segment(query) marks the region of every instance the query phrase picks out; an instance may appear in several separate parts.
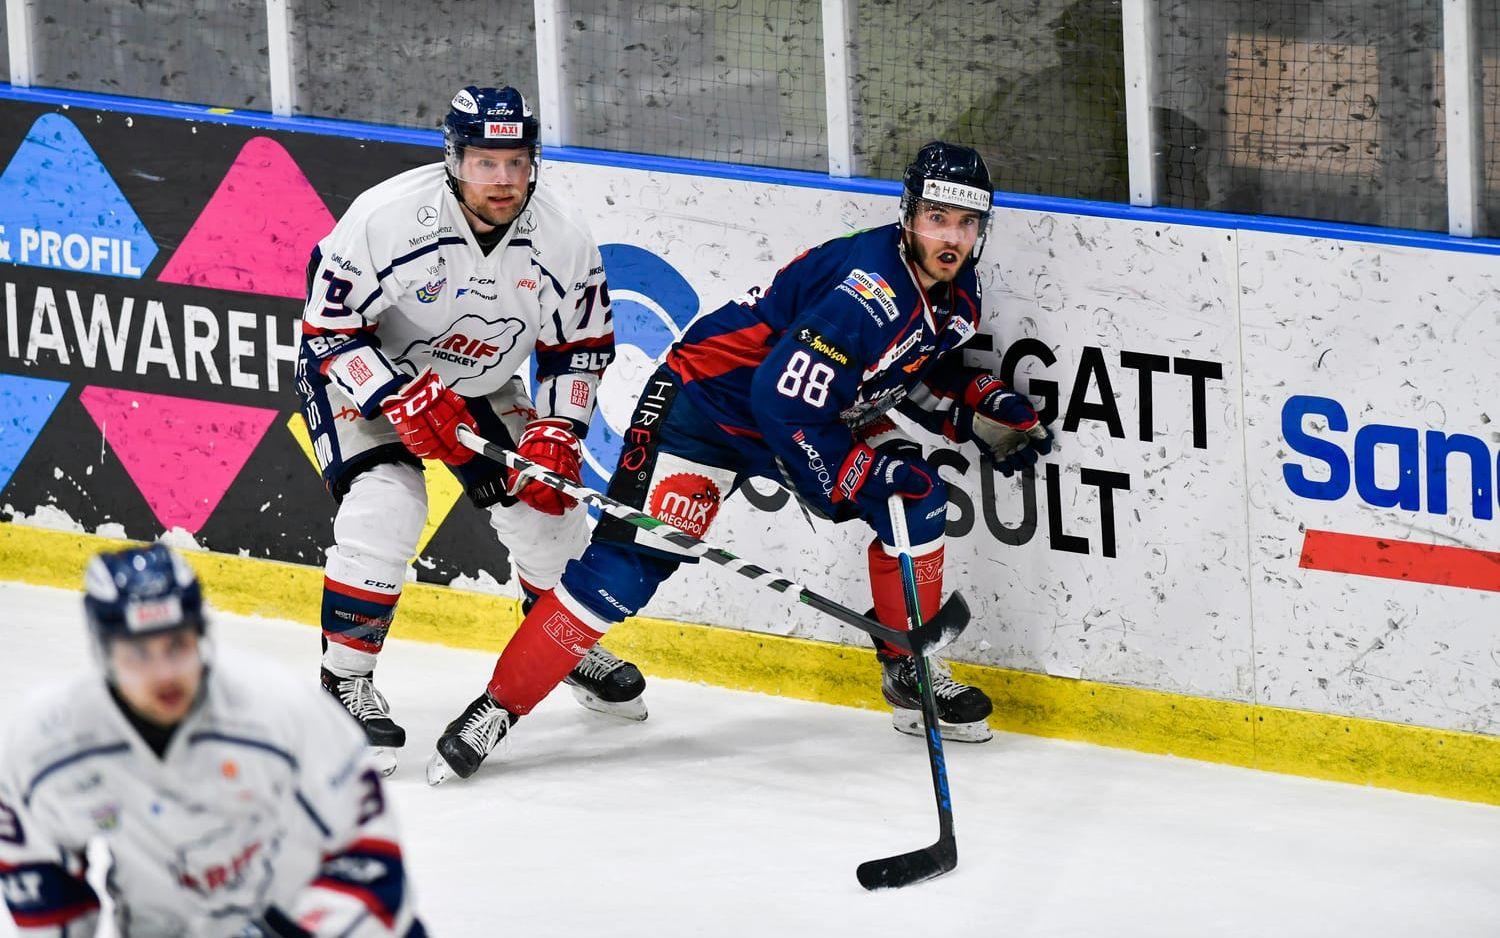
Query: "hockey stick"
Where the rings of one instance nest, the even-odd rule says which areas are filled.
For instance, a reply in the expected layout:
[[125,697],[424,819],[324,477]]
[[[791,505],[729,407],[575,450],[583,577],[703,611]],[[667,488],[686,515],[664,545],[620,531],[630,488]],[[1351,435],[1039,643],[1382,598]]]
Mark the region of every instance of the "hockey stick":
[[[926,881],[956,868],[957,856],[952,807],[942,741],[938,726],[936,704],[924,649],[913,653],[913,663],[921,699],[921,708],[939,821],[939,837],[933,845],[906,853],[862,863],[857,869],[858,881],[867,890],[902,887]],[[915,628],[922,621],[902,497],[893,494],[889,502],[890,519],[901,570],[904,598],[909,621]]]
[[965,629],[969,620],[969,610],[961,595],[956,590],[931,619],[910,632],[893,629],[796,583],[774,571],[748,562],[725,550],[712,546],[661,520],[622,504],[604,495],[561,476],[487,440],[466,427],[458,429],[458,440],[467,447],[516,471],[519,475],[518,483],[533,479],[649,533],[694,556],[708,559],[748,578],[764,588],[795,595],[799,601],[867,634],[905,650],[921,649],[930,654],[947,645]]

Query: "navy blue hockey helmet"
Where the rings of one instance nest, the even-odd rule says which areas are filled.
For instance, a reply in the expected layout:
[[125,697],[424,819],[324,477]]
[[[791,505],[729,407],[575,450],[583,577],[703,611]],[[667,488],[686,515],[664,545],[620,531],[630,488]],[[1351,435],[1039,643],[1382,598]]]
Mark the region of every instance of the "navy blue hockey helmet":
[[900,208],[903,224],[910,224],[920,203],[925,202],[948,206],[979,213],[981,217],[979,231],[971,256],[977,260],[981,254],[990,217],[993,194],[991,178],[983,157],[974,148],[942,141],[933,141],[923,146],[905,170]]
[[93,558],[86,569],[84,606],[89,629],[101,652],[106,652],[109,642],[116,639],[138,637],[189,627],[202,636],[206,630],[201,592],[195,573],[183,560],[163,544],[154,544],[147,547],[100,553]]
[[466,148],[505,149],[529,149],[532,164],[532,186],[535,186],[535,171],[539,142],[539,123],[522,93],[510,86],[496,88],[471,86],[459,90],[454,96],[443,122],[445,161],[449,176],[463,180],[463,155]]

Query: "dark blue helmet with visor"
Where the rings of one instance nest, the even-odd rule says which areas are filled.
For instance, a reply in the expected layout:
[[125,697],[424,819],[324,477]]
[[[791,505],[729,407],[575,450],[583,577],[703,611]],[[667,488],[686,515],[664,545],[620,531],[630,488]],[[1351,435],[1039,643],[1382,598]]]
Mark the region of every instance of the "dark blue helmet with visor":
[[976,261],[981,255],[991,215],[993,190],[990,174],[982,156],[974,148],[942,141],[933,141],[923,146],[905,170],[900,208],[902,223],[909,227],[921,204],[926,203],[976,212],[980,217],[978,235],[971,255]]
[[522,93],[512,87],[480,87],[471,85],[459,90],[454,96],[443,122],[445,164],[450,184],[457,194],[457,181],[485,184],[493,182],[482,167],[486,161],[465,160],[465,153],[470,149],[504,150],[527,149],[530,166],[527,200],[535,189],[539,156],[539,123]]
[[94,557],[86,567],[84,606],[88,627],[103,660],[107,660],[109,643],[115,640],[137,638],[178,629],[191,629],[201,637],[206,631],[201,590],[192,569],[164,544],[154,545],[102,553]]

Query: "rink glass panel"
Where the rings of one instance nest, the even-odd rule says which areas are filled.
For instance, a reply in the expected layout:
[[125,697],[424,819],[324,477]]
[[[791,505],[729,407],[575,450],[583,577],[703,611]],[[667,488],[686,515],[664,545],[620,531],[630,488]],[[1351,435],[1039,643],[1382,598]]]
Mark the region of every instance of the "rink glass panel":
[[1158,9],[1155,62],[1157,146],[1161,205],[1289,216],[1436,231],[1447,230],[1444,152],[1441,4],[1439,0],[1256,0],[1163,0]]
[[296,113],[424,129],[437,129],[456,90],[470,84],[482,86],[512,85],[523,92],[536,110],[536,60],[533,4],[527,0],[373,0],[357,4],[320,0],[292,0],[292,44],[296,69]]
[[986,157],[997,188],[1017,192],[1116,201],[1128,200],[1122,25],[1119,0],[937,0],[918,9],[896,0],[853,0],[850,19],[854,149],[857,175],[896,179],[921,144],[938,138],[974,146]]
[[562,53],[571,124],[568,142],[578,146],[824,172],[828,168],[821,12],[819,4],[784,0],[717,0],[702,5],[656,0],[568,0],[562,4]]
[[263,0],[119,0],[49,0],[31,7],[34,83],[39,86],[108,93],[244,109],[270,110],[266,8]]
[[1482,79],[1482,97],[1480,154],[1483,170],[1483,187],[1481,193],[1481,225],[1476,234],[1488,237],[1500,236],[1500,0],[1476,0],[1477,49]]

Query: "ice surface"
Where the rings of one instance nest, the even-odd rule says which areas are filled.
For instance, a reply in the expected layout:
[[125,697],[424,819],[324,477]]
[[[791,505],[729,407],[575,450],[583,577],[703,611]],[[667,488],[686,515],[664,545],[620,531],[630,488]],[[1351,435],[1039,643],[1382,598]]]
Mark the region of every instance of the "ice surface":
[[[868,895],[854,881],[858,862],[931,843],[937,828],[922,743],[891,731],[887,715],[667,681],[651,682],[649,721],[634,725],[582,710],[563,688],[517,726],[510,753],[487,764],[475,778],[430,789],[421,772],[437,731],[482,688],[493,663],[490,655],[391,640],[383,655],[378,679],[411,741],[389,789],[403,821],[406,854],[422,915],[434,936],[892,936],[1147,936],[1494,937],[1500,917],[1500,809],[1008,734],[981,746],[948,745],[961,866],[947,877],[902,891]],[[29,689],[89,665],[77,593],[0,584],[0,720],[9,721]],[[308,626],[220,614],[215,621],[220,655],[254,647],[317,680],[318,634]],[[15,934],[9,919],[0,914],[0,937]]]

